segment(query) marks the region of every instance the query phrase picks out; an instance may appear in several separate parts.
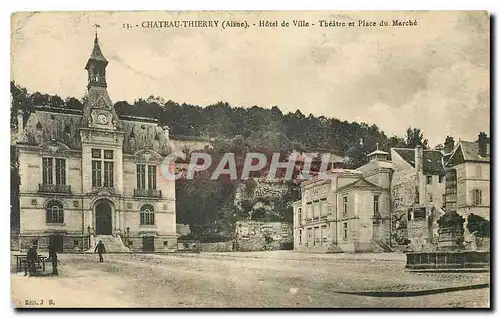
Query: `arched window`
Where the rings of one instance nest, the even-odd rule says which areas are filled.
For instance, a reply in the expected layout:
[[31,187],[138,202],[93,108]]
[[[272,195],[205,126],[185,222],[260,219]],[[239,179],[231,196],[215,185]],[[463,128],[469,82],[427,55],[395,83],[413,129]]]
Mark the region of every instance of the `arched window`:
[[64,212],[63,207],[61,203],[57,201],[51,201],[47,204],[46,209],[46,222],[49,223],[64,223]]
[[155,224],[154,219],[154,208],[150,205],[145,205],[141,207],[140,212],[140,225],[153,225]]

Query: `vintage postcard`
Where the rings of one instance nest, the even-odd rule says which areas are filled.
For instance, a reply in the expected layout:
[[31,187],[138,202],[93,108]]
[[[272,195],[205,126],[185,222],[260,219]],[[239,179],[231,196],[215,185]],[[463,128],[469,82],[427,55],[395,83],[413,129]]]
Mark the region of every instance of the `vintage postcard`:
[[231,308],[376,308],[490,308],[490,15],[484,11],[181,11],[95,12],[16,12],[11,16],[11,213],[11,298],[15,308]]

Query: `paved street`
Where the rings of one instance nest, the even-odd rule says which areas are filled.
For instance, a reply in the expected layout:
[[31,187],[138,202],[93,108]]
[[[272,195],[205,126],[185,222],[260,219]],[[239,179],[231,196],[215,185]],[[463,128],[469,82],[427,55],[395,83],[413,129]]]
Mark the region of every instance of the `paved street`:
[[98,255],[60,255],[59,277],[25,277],[19,273],[11,274],[13,303],[18,307],[36,307],[37,305],[26,306],[26,300],[31,300],[43,307],[264,307],[488,307],[489,288],[457,291],[410,297],[381,297],[377,293],[369,296],[342,293],[347,292],[416,291],[489,283],[489,273],[412,273],[404,270],[405,256],[400,254],[307,254],[288,251],[273,252],[176,254],[169,255],[123,254],[105,254],[105,263],[98,263]]

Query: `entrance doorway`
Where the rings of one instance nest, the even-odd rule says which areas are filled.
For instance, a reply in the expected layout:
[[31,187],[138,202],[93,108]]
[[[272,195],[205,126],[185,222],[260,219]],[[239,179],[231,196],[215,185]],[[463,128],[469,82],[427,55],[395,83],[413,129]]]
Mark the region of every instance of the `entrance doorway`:
[[153,236],[144,236],[143,239],[143,251],[146,252],[153,252],[154,250],[154,241],[155,237]]
[[110,204],[107,202],[100,202],[96,204],[95,211],[95,230],[97,235],[112,235],[112,210]]
[[55,252],[59,253],[63,252],[63,235],[51,235],[49,238],[49,244],[51,244],[52,245]]

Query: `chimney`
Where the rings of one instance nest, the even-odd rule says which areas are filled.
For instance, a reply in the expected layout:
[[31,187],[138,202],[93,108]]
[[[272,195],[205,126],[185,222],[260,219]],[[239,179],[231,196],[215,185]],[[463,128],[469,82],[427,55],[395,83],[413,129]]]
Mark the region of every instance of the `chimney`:
[[487,137],[486,133],[482,132],[478,135],[478,143],[479,155],[484,157],[488,155],[488,150],[487,152],[488,144]]
[[425,197],[426,193],[425,182],[426,181],[424,177],[423,170],[424,161],[423,160],[423,149],[421,145],[417,145],[415,149],[415,165],[416,179],[418,190],[418,203],[421,204],[425,204]]
[[169,126],[163,126],[164,135],[167,142],[169,141]]
[[24,127],[23,112],[20,108],[17,113],[18,129],[17,139],[18,141],[22,140],[23,136]]
[[445,140],[444,147],[444,153],[447,154],[452,152],[454,148],[454,141],[453,137],[449,136],[447,136]]

